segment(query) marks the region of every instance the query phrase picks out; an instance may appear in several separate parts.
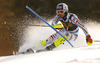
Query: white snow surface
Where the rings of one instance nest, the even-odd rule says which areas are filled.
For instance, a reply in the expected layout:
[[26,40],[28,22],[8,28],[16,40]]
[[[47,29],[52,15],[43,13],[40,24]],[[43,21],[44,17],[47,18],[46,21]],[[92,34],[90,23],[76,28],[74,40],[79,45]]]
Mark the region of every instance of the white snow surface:
[[[53,51],[43,52],[38,53],[24,54],[18,55],[6,56],[0,57],[0,63],[100,63],[100,42],[94,42],[93,45],[87,46],[85,39],[85,36],[82,30],[80,28],[79,36],[77,40],[75,42],[71,42],[74,46],[73,48],[66,42],[58,47],[59,48],[55,48]],[[22,32],[26,34],[23,37],[23,44],[20,48],[19,51],[24,51],[29,48],[34,46],[35,43],[40,41],[41,40],[48,38],[52,33],[54,33],[56,32],[51,29],[52,28],[44,27],[46,28],[42,27],[35,27],[34,29],[34,26],[30,26],[26,28],[25,32]],[[88,30],[90,34],[94,40],[100,40],[100,24],[99,24],[95,22],[87,24],[86,25]]]
[[38,53],[32,54],[27,54],[19,55],[11,56],[1,57],[0,59],[0,63],[85,63],[83,62],[88,63],[100,63],[100,45],[96,45],[94,46],[83,47],[77,48],[71,48],[62,50],[52,51]]

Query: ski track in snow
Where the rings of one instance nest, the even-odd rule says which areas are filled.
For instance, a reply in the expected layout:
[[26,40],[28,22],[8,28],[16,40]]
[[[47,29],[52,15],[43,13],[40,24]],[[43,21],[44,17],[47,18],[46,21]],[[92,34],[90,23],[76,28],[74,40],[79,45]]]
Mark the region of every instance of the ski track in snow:
[[[71,42],[74,46],[74,48],[73,48],[66,42],[65,41],[64,45],[61,45],[57,48],[56,48],[52,51],[38,53],[32,54],[17,55],[13,56],[12,54],[12,56],[8,56],[0,57],[0,63],[27,63],[27,62],[31,63],[35,62],[36,63],[100,63],[100,43],[98,42],[94,42],[93,45],[89,46],[88,47],[85,40],[85,36],[82,30],[80,28],[79,36],[77,40],[75,42]],[[51,29],[52,28],[46,27],[35,27],[34,29],[34,26],[30,26],[24,31],[26,32],[22,32],[26,35],[23,36],[23,46],[20,47],[19,51],[24,51],[29,48],[34,46],[35,43],[39,42],[39,41],[47,38],[53,33],[54,33],[56,32]],[[99,24],[95,22],[94,23],[90,23],[86,24],[86,26],[90,34],[94,40],[100,40],[100,31],[99,33],[100,29],[100,24]]]

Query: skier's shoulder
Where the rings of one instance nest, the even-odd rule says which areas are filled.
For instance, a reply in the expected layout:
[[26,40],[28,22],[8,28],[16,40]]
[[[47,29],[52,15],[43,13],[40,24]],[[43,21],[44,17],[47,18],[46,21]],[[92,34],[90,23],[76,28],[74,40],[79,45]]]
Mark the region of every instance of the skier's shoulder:
[[68,13],[68,15],[77,16],[76,14],[72,13]]
[[59,17],[59,15],[57,13],[55,16],[55,19],[58,19]]
[[76,14],[72,13],[68,13],[68,14],[70,17],[74,17],[78,18]]

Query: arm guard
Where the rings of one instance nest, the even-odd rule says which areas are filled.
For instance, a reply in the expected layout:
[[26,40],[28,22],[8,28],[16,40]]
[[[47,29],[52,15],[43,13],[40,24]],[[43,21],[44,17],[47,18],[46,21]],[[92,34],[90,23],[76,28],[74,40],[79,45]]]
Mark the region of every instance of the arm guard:
[[57,29],[62,29],[64,27],[60,24],[56,24],[58,25],[51,26]]
[[87,28],[83,25],[75,14],[73,14],[73,16],[71,18],[72,22],[76,24],[78,25],[76,26],[78,26],[82,29],[86,36],[89,34]]

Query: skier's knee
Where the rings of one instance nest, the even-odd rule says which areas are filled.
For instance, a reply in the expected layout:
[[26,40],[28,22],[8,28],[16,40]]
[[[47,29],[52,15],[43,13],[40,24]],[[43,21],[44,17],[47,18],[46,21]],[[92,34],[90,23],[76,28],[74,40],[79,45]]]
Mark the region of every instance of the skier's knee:
[[[65,40],[63,37],[61,37],[59,38],[54,41],[54,45],[57,47],[66,41]],[[67,40],[68,38],[68,37],[64,35],[63,35]]]

